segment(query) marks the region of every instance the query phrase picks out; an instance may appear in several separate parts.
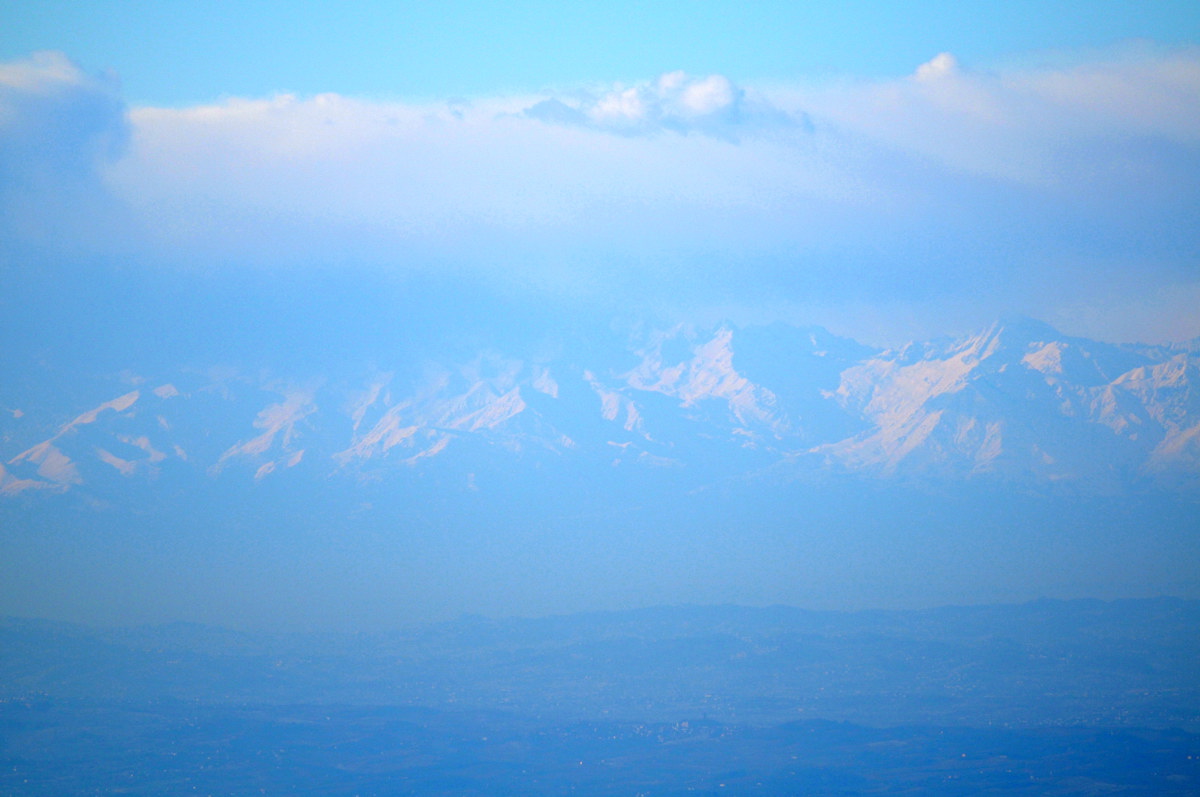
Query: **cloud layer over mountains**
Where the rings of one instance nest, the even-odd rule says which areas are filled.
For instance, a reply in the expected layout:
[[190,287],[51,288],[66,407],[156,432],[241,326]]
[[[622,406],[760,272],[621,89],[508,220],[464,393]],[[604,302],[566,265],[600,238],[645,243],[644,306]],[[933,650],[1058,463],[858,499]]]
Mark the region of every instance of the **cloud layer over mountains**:
[[1200,211],[1200,54],[1147,47],[1080,56],[1058,63],[977,72],[944,52],[899,79],[781,86],[743,86],[727,76],[669,73],[638,83],[423,103],[324,95],[230,98],[206,107],[125,107],[115,77],[94,77],[61,54],[43,53],[0,67],[0,189],[5,273],[18,279],[34,260],[70,272],[114,264],[155,270],[344,269],[374,277],[433,275],[563,300],[745,314],[747,320],[806,319],[884,340],[972,326],[1003,313],[1021,312],[1049,319],[1072,332],[1108,339],[1179,340],[1200,334],[1196,219]]

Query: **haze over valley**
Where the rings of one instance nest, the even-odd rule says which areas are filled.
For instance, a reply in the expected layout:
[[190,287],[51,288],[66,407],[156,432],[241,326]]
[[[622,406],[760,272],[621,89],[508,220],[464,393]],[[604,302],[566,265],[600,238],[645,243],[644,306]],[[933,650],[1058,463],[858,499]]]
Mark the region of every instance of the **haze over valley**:
[[1200,783],[1200,14],[1188,3],[930,3],[543,2],[155,3],[0,0],[0,793],[17,795],[124,794],[1197,794]]

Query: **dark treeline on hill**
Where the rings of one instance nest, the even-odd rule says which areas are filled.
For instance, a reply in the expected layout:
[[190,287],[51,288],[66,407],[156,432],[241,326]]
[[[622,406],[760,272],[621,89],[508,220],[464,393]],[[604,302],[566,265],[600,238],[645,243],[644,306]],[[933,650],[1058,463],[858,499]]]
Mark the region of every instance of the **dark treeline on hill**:
[[448,794],[823,793],[1195,794],[1200,787],[1200,601],[1149,599],[1124,601],[1054,601],[917,611],[815,612],[789,608],[683,607],[506,620],[475,617],[388,634],[251,634],[189,624],[103,630],[34,620],[8,619],[0,624],[0,790],[5,794],[183,793]]

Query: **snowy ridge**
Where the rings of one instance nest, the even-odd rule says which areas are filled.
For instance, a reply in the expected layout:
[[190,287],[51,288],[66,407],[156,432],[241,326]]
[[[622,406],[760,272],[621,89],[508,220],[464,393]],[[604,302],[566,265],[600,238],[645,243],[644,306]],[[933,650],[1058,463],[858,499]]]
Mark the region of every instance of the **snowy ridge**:
[[[345,471],[384,479],[435,460],[450,467],[469,452],[499,452],[493,462],[540,462],[547,457],[637,469],[670,466],[727,478],[778,467],[869,474],[884,477],[1016,480],[1028,484],[1066,482],[1108,490],[1152,483],[1196,491],[1200,481],[1200,358],[1193,347],[1118,346],[1064,336],[1042,324],[1017,320],[959,340],[911,344],[898,350],[872,351],[821,330],[739,329],[727,324],[705,332],[682,327],[645,336],[639,344],[614,338],[601,362],[634,364],[619,368],[591,362],[563,343],[554,357],[530,359],[485,353],[466,363],[430,366],[419,379],[400,380],[391,371],[336,385],[310,373],[301,380],[167,374],[155,386],[121,391],[8,453],[0,467],[0,494],[72,492],[164,477],[278,479],[291,472],[325,480]],[[37,406],[5,413],[0,441],[8,447],[38,422]]]

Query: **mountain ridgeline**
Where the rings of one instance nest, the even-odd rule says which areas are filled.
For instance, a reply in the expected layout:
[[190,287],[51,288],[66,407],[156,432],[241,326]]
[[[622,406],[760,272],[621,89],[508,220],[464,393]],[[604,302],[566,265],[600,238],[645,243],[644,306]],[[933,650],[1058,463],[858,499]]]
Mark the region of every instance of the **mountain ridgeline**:
[[4,496],[72,494],[118,503],[136,485],[180,485],[192,481],[282,482],[343,480],[365,483],[411,480],[434,468],[442,482],[467,491],[486,490],[494,475],[594,472],[626,484],[663,478],[693,491],[748,480],[788,481],[854,475],[896,483],[972,483],[1105,493],[1152,490],[1195,493],[1200,479],[1200,343],[1167,346],[1115,345],[1068,337],[1037,321],[995,324],[978,335],[877,351],[818,328],[717,326],[541,342],[525,353],[481,350],[449,362],[403,352],[362,367],[314,362],[311,373],[285,373],[212,366],[142,374],[134,361],[122,375],[38,373],[9,383],[2,394],[0,491]]

